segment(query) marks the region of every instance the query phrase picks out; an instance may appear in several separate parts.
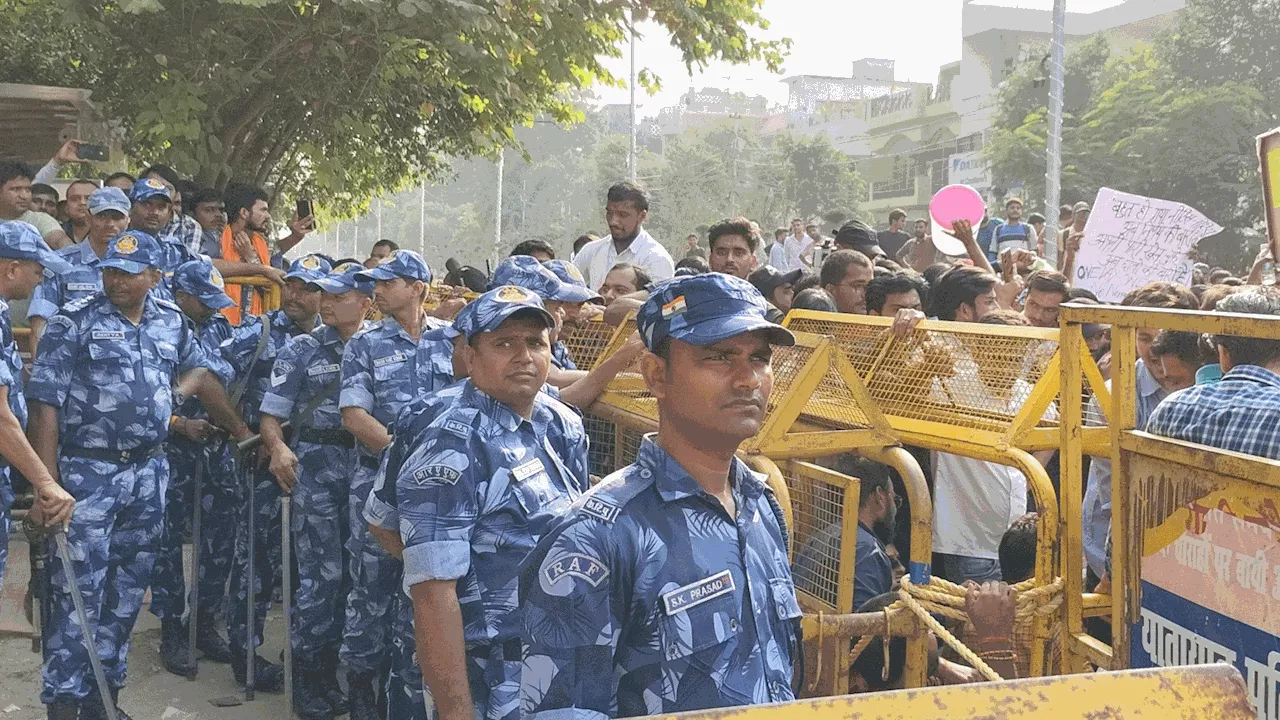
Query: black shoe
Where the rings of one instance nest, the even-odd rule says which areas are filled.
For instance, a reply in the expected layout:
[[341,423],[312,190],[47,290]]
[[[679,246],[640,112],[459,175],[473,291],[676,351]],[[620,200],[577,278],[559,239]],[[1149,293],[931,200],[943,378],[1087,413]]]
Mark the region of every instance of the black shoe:
[[80,707],[79,703],[69,700],[56,700],[54,703],[47,705],[47,720],[79,720],[80,714]]
[[[260,656],[255,656],[255,690],[270,693],[281,692],[283,688],[283,672],[280,666],[271,663]],[[246,653],[232,648],[230,662],[236,682],[242,685],[246,684],[247,673],[246,662]]]
[[340,716],[349,713],[349,697],[344,693],[338,680],[337,673],[340,662],[338,650],[330,650],[325,653],[323,671],[319,676],[320,684],[319,689],[323,690],[327,701],[336,716]]
[[[79,720],[106,720],[108,716],[104,707],[102,699],[95,688],[79,705]],[[119,689],[113,687],[110,691],[110,696],[115,708],[117,720],[131,720],[133,719],[118,706]]]
[[201,652],[205,659],[218,663],[229,663],[233,657],[228,643],[217,630],[217,626],[213,616],[201,613],[201,617],[197,622],[197,650]]
[[320,674],[322,669],[304,664],[295,666],[294,679],[294,711],[298,718],[305,720],[330,720],[335,717],[334,711],[327,701]]
[[196,664],[192,664],[186,629],[179,618],[162,618],[161,630],[160,655],[165,669],[173,674],[185,677],[194,677],[198,669]]
[[377,695],[374,684],[377,672],[366,672],[364,673],[353,673],[348,676],[350,707],[350,720],[379,720],[379,716],[377,704]]

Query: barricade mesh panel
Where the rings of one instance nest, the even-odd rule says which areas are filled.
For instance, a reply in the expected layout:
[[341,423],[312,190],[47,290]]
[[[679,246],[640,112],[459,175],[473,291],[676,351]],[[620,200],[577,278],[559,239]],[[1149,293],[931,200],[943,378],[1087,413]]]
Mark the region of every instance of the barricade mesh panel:
[[855,608],[839,608],[838,603],[841,584],[852,585],[854,577],[840,578],[840,563],[843,553],[856,553],[856,536],[844,539],[842,524],[846,503],[852,503],[851,510],[856,511],[858,496],[856,479],[818,470],[813,466],[798,462],[788,462],[781,468],[791,496],[793,545],[796,549],[793,565],[793,578],[797,589],[811,596],[832,611],[849,613]]
[[[794,330],[832,336],[860,376],[866,379],[869,394],[885,414],[942,423],[963,428],[1004,433],[1036,383],[1040,381],[1058,348],[1054,341],[1003,334],[993,325],[991,332],[975,333],[917,329],[902,341],[892,338],[886,327],[798,317],[789,326]],[[1040,426],[1056,426],[1057,415],[1053,411],[1041,419]]]
[[579,369],[589,371],[593,369],[613,336],[616,327],[598,320],[594,320],[580,323],[564,340],[565,345],[574,363]]
[[645,431],[625,426],[618,426],[617,442],[619,442],[617,467],[620,468],[635,462]]
[[590,414],[585,414],[583,418],[584,425],[589,441],[589,452],[588,457],[590,474],[600,477],[605,477],[617,469],[615,465],[616,457],[615,442],[616,425],[612,422]]

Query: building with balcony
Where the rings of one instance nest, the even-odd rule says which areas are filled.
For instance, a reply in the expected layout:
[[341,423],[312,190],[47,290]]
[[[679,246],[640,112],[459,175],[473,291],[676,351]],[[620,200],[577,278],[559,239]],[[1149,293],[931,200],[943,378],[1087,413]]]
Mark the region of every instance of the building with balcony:
[[761,127],[770,115],[769,100],[763,96],[755,96],[713,88],[704,88],[698,91],[690,87],[678,105],[661,109],[656,119],[658,130],[661,136],[666,137],[678,135],[692,128],[710,127],[725,121],[749,121]]

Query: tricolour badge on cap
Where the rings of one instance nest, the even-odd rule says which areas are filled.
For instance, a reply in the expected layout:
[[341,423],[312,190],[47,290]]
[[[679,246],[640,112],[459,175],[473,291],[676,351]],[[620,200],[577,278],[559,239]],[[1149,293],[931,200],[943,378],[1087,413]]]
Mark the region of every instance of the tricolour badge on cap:
[[123,235],[116,241],[116,253],[124,255],[131,254],[137,250],[138,246],[136,238],[132,235]]
[[505,286],[500,289],[495,298],[499,302],[524,302],[528,300],[532,293],[526,289],[516,286]]
[[154,178],[148,178],[144,181],[148,187],[159,190],[162,190],[166,189],[164,184],[158,180]]
[[666,304],[662,308],[662,318],[668,319],[682,313],[686,310],[686,305],[685,298],[682,294]]
[[215,267],[210,266],[211,271],[210,278],[211,283],[218,289],[225,289],[225,283],[222,275],[219,270]]

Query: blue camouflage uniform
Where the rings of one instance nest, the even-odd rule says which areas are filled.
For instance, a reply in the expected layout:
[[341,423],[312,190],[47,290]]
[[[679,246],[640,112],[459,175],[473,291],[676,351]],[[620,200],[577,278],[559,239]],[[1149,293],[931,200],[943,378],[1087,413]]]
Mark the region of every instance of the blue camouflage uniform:
[[[763,478],[734,457],[728,479],[737,513],[732,515],[649,435],[644,440],[634,463],[612,474],[575,503],[563,521],[545,535],[523,569],[520,581],[526,651],[521,691],[521,710],[530,717],[595,719],[665,713],[792,700],[792,656],[798,649],[798,607],[789,567],[786,531],[781,512]],[[638,313],[638,328],[651,351],[669,337],[704,346],[750,331],[764,330],[775,344],[792,344],[790,333],[766,321],[763,297],[745,281],[715,273],[671,280],[659,286]]]
[[[99,257],[87,237],[81,241],[57,251],[70,266],[66,271],[59,274],[47,272],[41,284],[33,291],[28,309],[28,318],[34,317],[49,318],[68,302],[97,293],[102,291],[101,271],[98,267]],[[123,191],[114,187],[104,187],[93,191],[88,202],[89,214],[96,215],[106,212],[115,212],[127,218],[132,204]]]
[[[273,584],[280,572],[280,489],[273,476],[264,468],[252,466],[236,468],[246,478],[241,484],[234,554],[228,592],[231,601],[227,614],[228,640],[233,653],[243,655],[251,634],[245,624],[250,582],[252,585],[256,608],[252,640],[254,648],[261,645],[264,620],[272,598]],[[272,310],[260,316],[247,315],[218,350],[233,369],[238,383],[243,383],[243,395],[237,408],[246,424],[253,430],[258,431],[259,409],[270,386],[275,360],[291,338],[305,332],[283,310]],[[293,262],[285,276],[312,282],[324,276],[330,269],[328,260],[309,254]],[[251,580],[247,577],[250,546],[248,522],[249,482],[254,483],[255,522],[253,543],[255,577]],[[259,358],[255,358],[265,322],[268,341]]]
[[[552,259],[542,264],[550,270],[565,284],[577,287],[581,291],[591,295],[581,302],[600,300],[601,296],[589,289],[581,272],[573,263],[558,259]],[[574,362],[562,338],[557,338],[552,348],[552,358],[557,367],[563,370],[575,370],[579,369]],[[566,333],[562,328],[561,333]]]
[[[234,539],[235,477],[226,442],[215,438],[203,444],[175,432],[169,440],[166,452],[170,468],[170,479],[166,499],[165,523],[153,573],[151,612],[159,618],[180,618],[185,612],[187,597],[182,554],[183,541],[193,520],[196,471],[203,473],[201,493],[202,514],[201,553],[197,584],[202,609],[211,613],[220,601],[229,570]],[[197,298],[208,308],[216,311],[233,304],[225,293],[221,274],[207,260],[195,260],[180,266],[173,277],[174,288]],[[232,335],[232,327],[225,317],[215,312],[205,323],[195,325],[196,336],[210,362],[210,368],[225,385],[232,381],[234,372],[219,353],[218,347]],[[198,399],[190,398],[174,414],[181,418],[208,419]]]
[[[390,654],[393,600],[401,583],[402,563],[385,552],[369,531],[363,511],[378,474],[382,450],[374,451],[361,445],[349,495],[349,544],[352,586],[347,604],[340,658],[350,673],[372,673],[382,668]],[[340,407],[363,409],[386,429],[391,427],[401,407],[417,395],[418,342],[393,318],[388,316],[367,330],[352,337],[344,354]],[[433,273],[419,253],[398,249],[379,265],[356,276],[369,284],[396,278],[431,283]],[[431,328],[423,315],[422,331]],[[412,646],[412,637],[404,639]]]
[[[524,419],[467,380],[430,395],[425,409],[396,431],[410,440],[396,478],[404,556],[404,592],[421,582],[456,581],[463,625],[469,683],[477,717],[493,720],[519,717],[518,693],[521,668],[520,613],[517,603],[517,577],[520,564],[555,517],[587,488],[587,441],[580,418],[574,410],[542,393],[537,394],[530,419]],[[551,326],[555,323],[532,292],[504,285],[473,301],[474,311],[455,320],[455,327],[467,337],[494,329],[519,311],[536,315]]]
[[[355,438],[343,428],[338,402],[343,354],[347,344],[333,326],[321,325],[311,332],[294,338],[277,357],[260,409],[262,414],[293,421],[291,446],[298,459],[297,482],[293,489],[292,535],[298,566],[299,585],[296,592],[291,635],[294,652],[305,658],[324,653],[336,653],[341,641],[346,598],[349,591],[346,547],[348,536],[348,489],[356,464]],[[340,294],[356,288],[371,295],[372,283],[358,285],[353,276],[362,268],[353,262],[336,267],[328,275],[313,282],[325,292]],[[317,399],[325,397],[307,416],[298,416]],[[368,330],[367,321],[359,332]]]
[[[0,371],[0,385],[7,389],[8,407],[22,428],[26,428],[28,415],[23,383],[23,362],[12,331],[12,320],[8,300],[0,298]],[[18,221],[0,222],[0,257],[33,260],[46,266],[45,274],[55,276],[70,270],[69,265],[46,244],[34,226]],[[2,585],[6,566],[8,542],[11,531],[9,511],[14,501],[10,465],[0,456],[0,585]]]
[[[178,375],[209,363],[186,318],[175,305],[150,293],[144,301],[142,321],[134,326],[105,295],[94,295],[68,304],[48,322],[32,372],[29,398],[59,410],[59,472],[61,484],[78,500],[67,534],[78,564],[76,571],[109,685],[116,690],[124,685],[130,635],[150,579],[163,520],[168,464],[163,449],[174,404],[173,388]],[[59,559],[51,563],[53,608],[44,667],[42,701],[82,700],[95,690],[88,658]],[[161,249],[147,234],[129,230],[115,237],[100,265],[134,273],[159,266]]]

